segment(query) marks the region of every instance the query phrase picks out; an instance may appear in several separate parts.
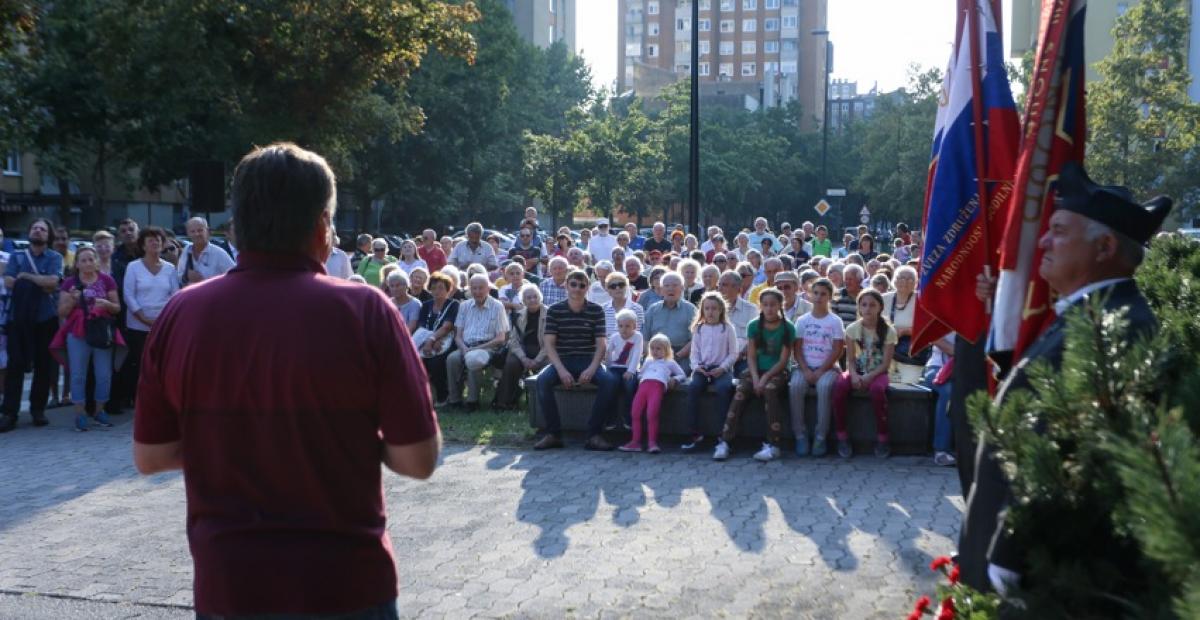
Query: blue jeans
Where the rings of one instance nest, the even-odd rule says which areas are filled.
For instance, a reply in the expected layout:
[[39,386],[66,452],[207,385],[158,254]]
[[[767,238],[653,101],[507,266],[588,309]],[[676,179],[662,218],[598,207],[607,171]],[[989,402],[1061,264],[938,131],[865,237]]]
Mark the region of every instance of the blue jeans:
[[[556,400],[554,396],[554,388],[560,384],[557,368],[551,363],[537,375],[537,394],[539,406],[545,418],[547,433],[554,436],[561,436],[561,421]],[[601,365],[592,380],[598,389],[588,422],[588,437],[602,434],[605,417],[612,404],[613,396],[620,382]],[[561,363],[576,381],[592,361],[592,356],[580,355],[573,355],[560,357]]]
[[690,432],[694,435],[701,434],[698,422],[699,403],[708,386],[712,385],[716,393],[715,407],[717,412],[723,416],[728,412],[734,394],[733,373],[726,372],[716,379],[712,379],[693,370],[690,380],[687,385],[687,409]]
[[926,368],[924,375],[924,385],[933,390],[937,395],[935,410],[933,445],[935,452],[950,452],[952,441],[952,426],[949,414],[949,409],[951,397],[952,381],[948,381],[941,385],[934,385],[934,380],[941,369],[940,365]]
[[399,620],[399,615],[396,600],[394,599],[383,604],[352,612],[328,614],[297,614],[281,613],[224,615],[196,613],[196,620]]
[[96,349],[88,345],[85,340],[68,334],[66,340],[71,383],[70,388],[73,401],[82,406],[85,402],[89,360],[93,366],[95,381],[95,401],[99,403],[107,402],[110,398],[111,392],[114,353],[112,349]]
[[625,379],[624,374],[629,370],[625,367],[617,366],[607,366],[603,371],[611,375],[619,382],[611,398],[613,403],[620,403],[617,413],[626,424],[631,424],[631,408],[634,397],[637,391],[639,382],[636,375],[631,379]]

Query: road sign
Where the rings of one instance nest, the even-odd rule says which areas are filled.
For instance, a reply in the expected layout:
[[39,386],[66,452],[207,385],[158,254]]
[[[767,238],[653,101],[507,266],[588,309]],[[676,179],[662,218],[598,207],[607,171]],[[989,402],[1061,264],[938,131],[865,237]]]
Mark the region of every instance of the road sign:
[[823,199],[818,201],[814,207],[814,208],[820,216],[824,216],[831,208],[830,204]]
[[870,219],[868,215],[861,215],[860,218],[860,222],[863,224],[868,224]]
[[860,216],[868,216],[870,215],[870,211],[868,210],[867,206],[864,205],[860,211],[860,213],[859,211]]
[[832,188],[827,190],[826,195],[830,197],[845,197],[847,194],[847,190],[843,188]]

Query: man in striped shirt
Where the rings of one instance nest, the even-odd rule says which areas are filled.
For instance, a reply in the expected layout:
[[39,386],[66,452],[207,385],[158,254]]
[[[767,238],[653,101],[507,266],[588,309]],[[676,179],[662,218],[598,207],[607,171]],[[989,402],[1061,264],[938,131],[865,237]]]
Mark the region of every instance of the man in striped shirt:
[[547,311],[544,345],[550,364],[538,374],[537,383],[538,404],[545,417],[546,434],[534,447],[538,450],[562,448],[561,425],[554,389],[560,384],[568,388],[593,383],[598,387],[588,423],[588,438],[584,448],[591,450],[613,450],[613,446],[602,437],[604,421],[612,404],[612,396],[618,387],[619,379],[605,371],[601,363],[606,347],[604,311],[599,305],[589,302],[586,297],[590,282],[585,272],[577,270],[567,274],[568,298],[549,307]]

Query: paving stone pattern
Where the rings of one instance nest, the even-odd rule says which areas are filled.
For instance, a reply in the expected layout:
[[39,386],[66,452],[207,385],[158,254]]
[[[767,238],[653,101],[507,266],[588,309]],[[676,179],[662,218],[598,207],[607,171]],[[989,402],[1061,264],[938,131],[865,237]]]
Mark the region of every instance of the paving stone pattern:
[[[954,470],[934,468],[927,458],[785,459],[764,465],[751,460],[744,449],[726,463],[713,463],[707,455],[592,453],[575,446],[551,453],[448,445],[443,464],[431,481],[421,483],[386,475],[389,526],[401,573],[400,609],[403,617],[676,617],[901,618],[919,594],[933,591],[934,576],[927,568],[931,558],[951,551],[963,508]],[[184,489],[178,473],[139,478],[130,462],[131,425],[124,415],[115,429],[78,434],[70,431],[68,409],[51,411],[52,427],[34,430],[23,417],[21,428],[0,438],[0,595],[0,619],[20,615],[10,595],[37,593],[83,601],[107,601],[185,611],[191,603],[191,563],[186,543]]]

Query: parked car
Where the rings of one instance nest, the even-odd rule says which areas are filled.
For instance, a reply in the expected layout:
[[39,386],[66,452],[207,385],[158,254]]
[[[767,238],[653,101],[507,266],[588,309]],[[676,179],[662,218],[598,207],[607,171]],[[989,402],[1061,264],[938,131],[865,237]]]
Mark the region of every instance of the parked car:
[[1194,242],[1200,243],[1200,228],[1183,228],[1179,230],[1179,234],[1185,238],[1190,240]]

